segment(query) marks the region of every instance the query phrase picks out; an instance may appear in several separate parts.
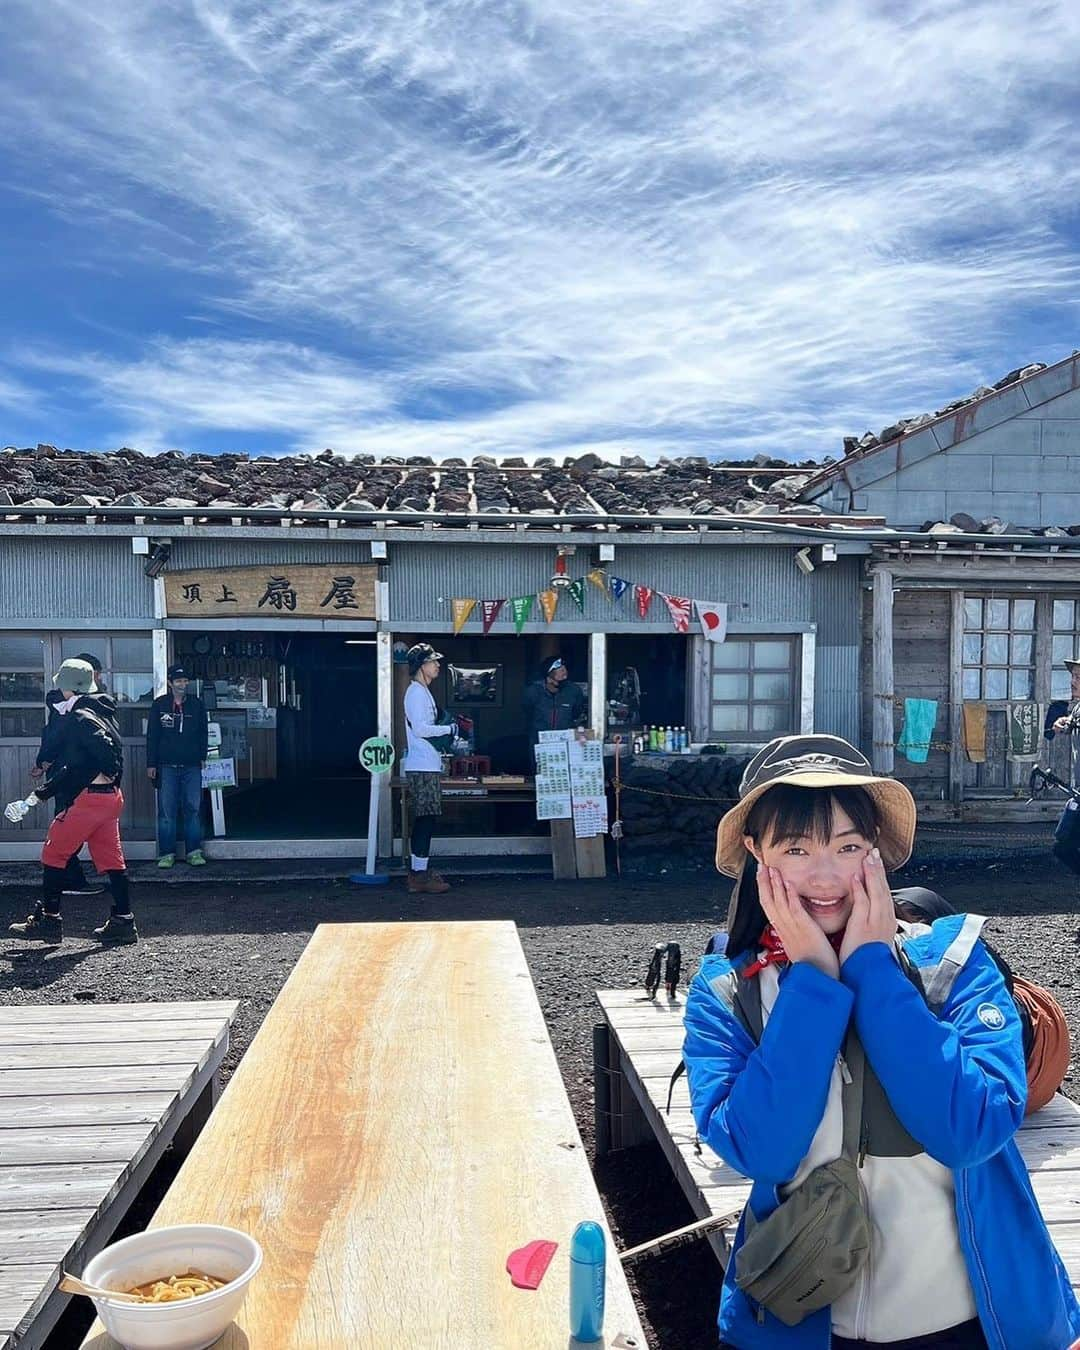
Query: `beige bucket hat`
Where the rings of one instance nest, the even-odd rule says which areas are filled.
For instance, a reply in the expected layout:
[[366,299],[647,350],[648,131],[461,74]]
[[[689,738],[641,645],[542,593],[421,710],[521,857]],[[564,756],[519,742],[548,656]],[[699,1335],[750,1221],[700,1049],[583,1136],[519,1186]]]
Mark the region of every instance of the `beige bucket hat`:
[[842,738],[826,735],[796,735],[774,739],[748,763],[739,788],[739,802],[721,818],[717,832],[716,867],[731,878],[739,876],[748,855],[743,841],[747,817],[757,800],[774,785],[787,784],[814,788],[861,787],[873,798],[881,824],[877,843],[885,868],[891,871],[906,862],[911,855],[916,825],[916,806],[909,789],[897,780],[876,775],[866,757]]

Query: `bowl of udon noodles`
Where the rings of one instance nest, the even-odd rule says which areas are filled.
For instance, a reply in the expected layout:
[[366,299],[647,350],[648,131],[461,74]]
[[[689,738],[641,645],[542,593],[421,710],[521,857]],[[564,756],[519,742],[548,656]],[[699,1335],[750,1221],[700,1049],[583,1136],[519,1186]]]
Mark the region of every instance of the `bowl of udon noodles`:
[[238,1230],[210,1224],[195,1224],[156,1228],[137,1233],[105,1248],[87,1263],[82,1275],[86,1283],[124,1294],[139,1294],[140,1302],[123,1302],[93,1298],[98,1315],[110,1335],[127,1350],[204,1350],[215,1342],[234,1319],[263,1260],[262,1248],[252,1237]]

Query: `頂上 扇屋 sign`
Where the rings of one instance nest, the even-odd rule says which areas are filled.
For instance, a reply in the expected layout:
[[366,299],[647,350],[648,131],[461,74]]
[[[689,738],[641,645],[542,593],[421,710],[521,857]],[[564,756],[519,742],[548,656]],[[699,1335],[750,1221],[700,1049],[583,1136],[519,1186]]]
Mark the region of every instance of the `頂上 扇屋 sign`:
[[286,564],[239,568],[184,570],[164,574],[167,618],[197,618],[210,621],[242,617],[265,617],[269,622],[294,618],[374,619],[377,567],[342,562],[338,564]]

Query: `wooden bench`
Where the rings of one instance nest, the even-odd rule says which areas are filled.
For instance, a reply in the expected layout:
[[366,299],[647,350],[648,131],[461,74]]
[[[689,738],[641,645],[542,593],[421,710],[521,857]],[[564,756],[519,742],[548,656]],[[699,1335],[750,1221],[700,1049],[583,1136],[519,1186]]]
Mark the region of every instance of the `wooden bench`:
[[[698,1148],[685,1073],[675,1084],[670,1115],[665,1112],[671,1075],[681,1058],[685,996],[682,992],[670,1003],[663,991],[652,1001],[641,989],[600,991],[597,995],[607,1023],[607,1041],[598,1057],[598,1111],[615,1149],[655,1138],[666,1155],[696,1215],[701,1219],[740,1210],[749,1195],[750,1182],[721,1161],[706,1144]],[[1016,1137],[1042,1211],[1074,1285],[1080,1288],[1080,1106],[1059,1094],[1048,1105],[1026,1120]],[[708,1239],[721,1262],[726,1264],[736,1225],[734,1221]]]
[[[232,1225],[253,1234],[264,1247],[265,1263],[220,1350],[417,1347],[423,1350],[565,1350],[568,1338],[568,1247],[579,1219],[605,1220],[516,931],[510,922],[321,925],[292,972],[153,1220],[153,1226],[198,1221]],[[605,1345],[646,1345],[620,1263],[612,1250],[608,1264]],[[538,1291],[515,1290],[504,1268],[509,1252],[537,1238],[557,1241],[560,1247]],[[97,1326],[84,1344],[94,1350],[115,1350],[115,1343]]]
[[207,1118],[218,1093],[217,1071],[228,1046],[229,1028],[239,1005],[231,1002],[41,1005],[0,1008],[0,1349],[34,1350],[42,1344],[69,1300],[56,1289],[62,1267],[80,1273],[85,1262],[105,1245],[170,1142],[187,1145]]

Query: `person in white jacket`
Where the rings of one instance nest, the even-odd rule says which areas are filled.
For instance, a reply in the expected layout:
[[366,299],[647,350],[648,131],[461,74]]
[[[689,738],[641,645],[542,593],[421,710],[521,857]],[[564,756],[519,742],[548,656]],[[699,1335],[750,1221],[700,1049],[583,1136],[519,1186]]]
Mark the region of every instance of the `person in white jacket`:
[[440,674],[442,656],[428,643],[419,643],[408,649],[407,658],[411,678],[404,700],[407,748],[403,766],[406,774],[413,807],[410,866],[407,878],[407,888],[411,893],[442,894],[450,889],[449,883],[429,866],[431,841],[441,810],[442,759],[438,743],[444,737],[448,741],[458,733],[456,723],[440,721],[442,715],[429,687]]

